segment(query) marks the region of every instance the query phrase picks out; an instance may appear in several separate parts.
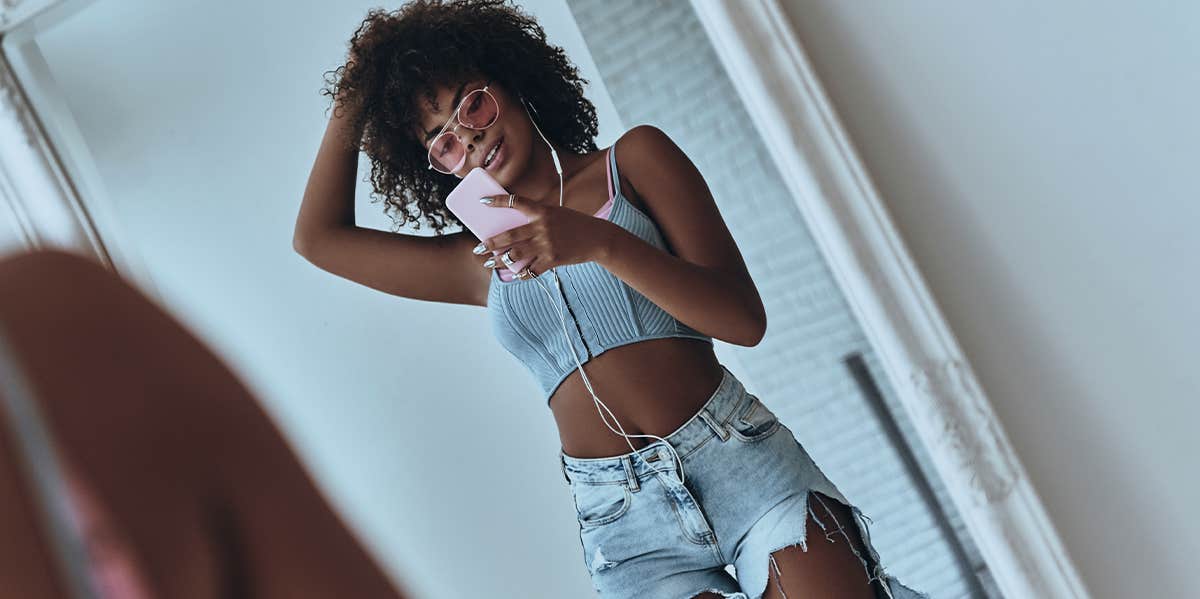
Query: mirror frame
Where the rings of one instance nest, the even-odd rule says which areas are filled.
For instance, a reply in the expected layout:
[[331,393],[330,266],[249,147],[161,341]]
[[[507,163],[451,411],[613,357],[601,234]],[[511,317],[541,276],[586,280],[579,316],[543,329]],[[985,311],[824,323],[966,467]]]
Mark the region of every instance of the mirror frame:
[[772,157],[886,373],[1002,593],[1007,597],[1088,598],[1088,593],[959,344],[936,303],[838,117],[778,0],[690,0],[718,55],[765,143],[773,149]]
[[[1007,597],[1088,598],[1088,593],[962,350],[936,304],[838,118],[778,0],[690,0],[763,140],[774,149],[773,159],[884,369],[1002,593]],[[136,249],[129,246],[101,202],[84,205],[87,183],[68,152],[57,151],[64,134],[40,114],[56,114],[33,86],[26,86],[7,54],[31,43],[33,35],[86,6],[91,0],[0,0],[0,208],[8,211],[26,249],[54,247],[92,257],[119,274],[137,281],[151,297],[158,295]]]
[[144,293],[158,302],[163,299],[136,248],[132,247],[99,188],[100,177],[86,152],[87,147],[34,41],[38,33],[49,29],[97,0],[0,0],[0,218],[8,217],[24,249],[60,248],[93,258],[111,270],[135,282]]

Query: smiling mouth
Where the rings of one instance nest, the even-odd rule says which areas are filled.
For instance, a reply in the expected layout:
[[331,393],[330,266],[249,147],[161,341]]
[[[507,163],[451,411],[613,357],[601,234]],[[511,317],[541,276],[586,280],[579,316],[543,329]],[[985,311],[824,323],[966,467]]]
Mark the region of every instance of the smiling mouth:
[[483,163],[483,167],[486,168],[494,161],[499,152],[504,140],[501,138],[492,148],[489,152],[485,159]]

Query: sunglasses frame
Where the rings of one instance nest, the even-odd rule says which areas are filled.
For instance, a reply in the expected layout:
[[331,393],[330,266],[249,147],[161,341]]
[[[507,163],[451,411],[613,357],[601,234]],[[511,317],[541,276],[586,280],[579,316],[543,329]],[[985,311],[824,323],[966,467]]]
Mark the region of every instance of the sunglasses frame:
[[[432,149],[446,132],[452,121],[457,123],[452,129],[456,129],[460,125],[469,129],[480,131],[491,127],[498,121],[501,108],[501,104],[489,90],[491,79],[483,87],[474,89],[464,95],[450,117],[436,136],[434,136],[428,146],[427,153],[428,168],[443,174],[452,174],[460,168],[466,159],[465,151],[462,159],[451,172],[442,171],[433,165],[432,156]],[[489,124],[477,129],[461,122],[458,118],[462,107],[473,94],[481,91],[489,96],[497,107],[496,116]],[[456,143],[460,143],[456,138]]]

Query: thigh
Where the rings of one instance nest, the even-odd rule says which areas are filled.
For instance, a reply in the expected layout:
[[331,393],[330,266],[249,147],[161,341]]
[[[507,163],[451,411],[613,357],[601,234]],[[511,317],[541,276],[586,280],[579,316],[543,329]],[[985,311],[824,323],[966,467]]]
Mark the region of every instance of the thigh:
[[[866,558],[867,552],[857,527],[850,524],[854,520],[850,509],[833,499],[813,491],[809,498],[811,509],[805,524],[807,531],[804,544],[787,546],[770,554],[769,580],[763,599],[785,599],[789,597],[815,596],[833,599],[875,599],[876,595],[860,557]],[[828,515],[818,520],[814,515]]]
[[759,483],[741,490],[742,501],[725,501],[743,512],[728,518],[740,527],[729,537],[739,539],[736,548],[728,553],[735,556],[738,579],[742,589],[751,599],[781,599],[811,596],[845,598],[929,599],[924,595],[902,584],[886,572],[871,541],[866,516],[834,485],[786,426],[782,425],[775,432],[753,442],[762,455],[751,460],[757,467],[754,472],[771,474],[755,479]]
[[585,564],[596,591],[602,599],[614,599],[655,597],[678,598],[704,597],[706,593],[716,592],[718,597],[746,599],[719,559],[714,540],[694,537],[684,522],[691,516],[680,502],[680,490],[667,488],[663,481],[653,477],[639,481],[636,490],[626,483],[587,484],[572,482],[571,489],[575,501]]

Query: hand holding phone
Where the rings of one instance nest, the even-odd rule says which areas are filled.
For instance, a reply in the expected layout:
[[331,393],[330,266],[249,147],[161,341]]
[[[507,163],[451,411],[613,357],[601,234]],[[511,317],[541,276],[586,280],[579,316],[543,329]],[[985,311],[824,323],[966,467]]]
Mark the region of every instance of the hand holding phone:
[[[530,222],[529,217],[515,208],[488,206],[480,203],[479,199],[488,196],[505,194],[509,193],[483,167],[474,167],[446,198],[446,205],[455,216],[480,240],[485,240],[502,232]],[[515,261],[509,269],[514,275],[520,272],[529,262],[527,258]],[[508,248],[502,248],[492,251],[493,255],[498,255]]]

